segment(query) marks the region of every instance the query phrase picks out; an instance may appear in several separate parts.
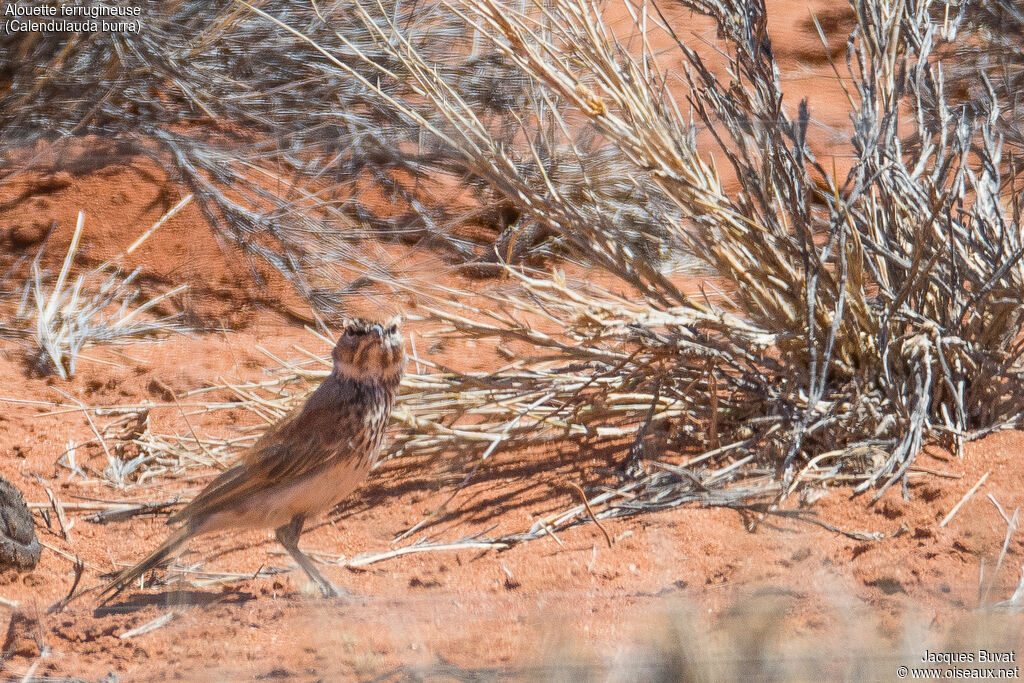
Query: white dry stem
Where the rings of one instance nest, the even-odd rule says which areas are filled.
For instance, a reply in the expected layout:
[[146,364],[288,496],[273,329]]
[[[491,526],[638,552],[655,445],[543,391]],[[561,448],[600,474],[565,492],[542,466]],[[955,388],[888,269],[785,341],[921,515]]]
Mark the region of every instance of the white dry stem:
[[[162,302],[184,291],[187,285],[176,287],[137,306],[132,306],[140,291],[132,284],[140,269],[124,275],[116,265],[126,256],[130,254],[169,219],[192,200],[189,194],[162,217],[127,249],[116,257],[80,275],[68,287],[68,277],[78,249],[84,226],[84,212],[79,212],[75,229],[60,271],[52,285],[47,283],[37,259],[32,266],[31,292],[36,305],[33,337],[38,346],[40,361],[63,378],[74,375],[77,356],[84,347],[100,343],[120,342],[128,339],[164,334],[182,329],[171,316],[148,320],[138,317]],[[109,309],[114,306],[116,310],[112,313]]]

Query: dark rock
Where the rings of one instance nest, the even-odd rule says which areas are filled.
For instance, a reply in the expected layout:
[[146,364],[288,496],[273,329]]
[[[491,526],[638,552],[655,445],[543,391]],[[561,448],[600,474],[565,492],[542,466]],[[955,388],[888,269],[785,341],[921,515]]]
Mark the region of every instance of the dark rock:
[[39,561],[41,554],[41,547],[34,530],[34,522],[19,490],[0,475],[0,569],[13,568],[24,571],[33,569]]

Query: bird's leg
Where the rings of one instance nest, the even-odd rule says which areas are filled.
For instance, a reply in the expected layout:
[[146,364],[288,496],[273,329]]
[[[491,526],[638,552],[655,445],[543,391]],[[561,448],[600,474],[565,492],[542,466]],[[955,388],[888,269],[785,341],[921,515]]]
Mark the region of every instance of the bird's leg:
[[298,547],[298,541],[301,534],[304,522],[304,516],[300,514],[293,517],[289,523],[280,527],[275,530],[276,537],[279,542],[304,571],[307,575],[319,588],[324,597],[339,597],[344,595],[320,573],[309,558]]

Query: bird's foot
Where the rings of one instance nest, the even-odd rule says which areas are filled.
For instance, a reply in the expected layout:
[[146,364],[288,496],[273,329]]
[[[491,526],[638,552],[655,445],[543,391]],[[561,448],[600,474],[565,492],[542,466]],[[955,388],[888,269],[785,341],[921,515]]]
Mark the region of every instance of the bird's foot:
[[316,582],[321,593],[324,598],[346,598],[350,597],[348,593],[342,589],[336,586],[327,580],[323,580],[322,582]]
[[309,573],[308,576],[319,591],[323,598],[340,598],[348,602],[360,600],[361,596],[334,585],[321,574],[317,571],[314,575]]
[[322,584],[316,584],[323,598],[340,599],[346,603],[365,603],[369,600],[368,596],[353,592],[339,587],[329,582]]

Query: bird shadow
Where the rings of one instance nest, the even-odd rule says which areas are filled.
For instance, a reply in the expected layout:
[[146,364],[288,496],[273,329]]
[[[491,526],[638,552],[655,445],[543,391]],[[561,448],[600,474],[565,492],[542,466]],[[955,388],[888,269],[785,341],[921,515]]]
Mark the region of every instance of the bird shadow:
[[257,598],[251,592],[239,591],[220,592],[193,590],[169,590],[158,593],[147,594],[143,593],[134,593],[128,598],[113,604],[106,604],[96,607],[92,616],[100,617],[116,614],[130,614],[154,606],[163,608],[184,607],[207,607],[214,604],[223,605],[242,605]]

